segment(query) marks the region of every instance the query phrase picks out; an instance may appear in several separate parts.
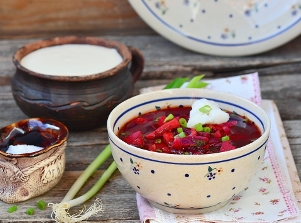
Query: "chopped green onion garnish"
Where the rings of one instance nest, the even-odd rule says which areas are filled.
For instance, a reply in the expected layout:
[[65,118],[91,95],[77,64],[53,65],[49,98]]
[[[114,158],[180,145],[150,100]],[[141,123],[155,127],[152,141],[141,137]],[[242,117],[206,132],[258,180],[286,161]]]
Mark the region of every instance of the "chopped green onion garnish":
[[202,107],[198,110],[201,112],[205,114],[209,114],[212,109],[209,105],[206,105]]
[[161,139],[156,139],[155,143],[161,143]]
[[162,150],[160,149],[156,149],[156,152],[160,152],[161,154]]
[[203,130],[205,132],[210,132],[211,131],[210,127],[204,127]]
[[201,123],[199,123],[194,126],[194,127],[197,132],[199,132],[203,131],[203,127]]
[[183,130],[180,126],[178,129],[177,127],[177,132],[179,133],[183,132]]
[[177,135],[181,138],[187,137],[185,136],[187,135],[183,132],[181,132]]
[[186,119],[182,118],[180,118],[179,121],[181,126],[183,127],[187,127],[187,123]]
[[17,206],[15,205],[8,208],[8,213],[11,213],[16,211],[17,210]]
[[207,83],[199,81],[206,75],[202,74],[204,75],[199,75],[192,78],[192,79],[188,84],[186,87],[187,88],[203,88],[207,86],[209,84]]
[[29,215],[33,215],[34,214],[34,210],[31,206],[31,208],[30,208],[25,212]]
[[155,106],[156,110],[160,110],[162,108],[159,106]]
[[45,209],[47,205],[45,201],[41,200],[37,203],[37,205],[38,209],[43,210]]
[[223,142],[231,140],[230,139],[230,137],[226,135],[227,136],[222,137],[221,139]]
[[189,155],[189,152],[185,151],[187,152],[184,152],[184,155]]
[[164,123],[173,119],[175,117],[171,114],[170,114],[164,119]]

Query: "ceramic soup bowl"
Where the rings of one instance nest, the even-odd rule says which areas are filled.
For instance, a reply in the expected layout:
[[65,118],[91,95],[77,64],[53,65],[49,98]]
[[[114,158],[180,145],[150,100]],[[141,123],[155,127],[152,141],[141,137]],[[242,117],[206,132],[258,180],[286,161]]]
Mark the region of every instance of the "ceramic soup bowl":
[[9,203],[13,203],[23,201],[41,195],[56,185],[61,178],[65,169],[65,150],[67,142],[68,130],[65,125],[55,120],[49,119],[33,118],[20,121],[7,126],[0,129],[1,138],[0,141],[0,200]]
[[[67,36],[41,40],[28,44],[18,49],[13,57],[13,62],[16,67],[16,71],[12,81],[12,90],[13,96],[17,104],[24,113],[30,117],[39,117],[56,119],[66,125],[70,131],[82,131],[98,127],[106,123],[108,115],[113,108],[121,102],[132,96],[135,82],[139,79],[144,67],[144,58],[141,52],[137,48],[128,46],[116,41],[94,37],[83,37]],[[47,61],[38,61],[39,57],[32,61],[26,60],[30,66],[22,65],[22,59],[31,54],[33,55],[39,51],[51,48],[56,50],[63,46],[65,51],[56,54],[63,55],[74,50],[66,46],[79,46],[92,48],[95,47],[116,50],[121,57],[121,62],[117,65],[108,70],[101,71],[93,70],[94,67],[100,64],[105,65],[110,61],[111,57],[105,53],[90,56],[86,59],[87,55],[90,51],[81,52],[84,48],[63,58],[56,63],[46,66],[49,62],[55,61],[56,55],[43,54],[43,57],[47,57]],[[89,73],[77,74],[78,69],[65,74],[65,68],[71,68],[78,64],[80,69],[86,69]],[[81,60],[72,65],[67,64],[74,59],[83,55]],[[45,64],[44,68],[35,69],[37,65],[41,66]],[[54,68],[58,68],[52,73],[47,73]],[[59,66],[61,61],[67,62]],[[108,58],[108,62],[103,60]]]
[[[125,179],[135,191],[143,196],[153,205],[168,212],[179,213],[193,213],[198,214],[213,211],[218,209],[225,205],[233,196],[241,192],[247,185],[256,172],[263,159],[265,152],[270,129],[270,123],[269,118],[263,109],[251,102],[242,98],[229,94],[215,91],[199,89],[174,89],[172,90],[163,90],[144,94],[133,97],[125,101],[114,108],[110,114],[107,123],[108,134],[113,155],[119,170]],[[140,114],[156,110],[157,107],[166,108],[166,107],[191,106],[194,101],[201,98],[205,98],[217,102],[220,108],[230,111],[234,111],[251,119],[259,128],[262,134],[260,138],[245,146],[230,151],[218,153],[202,155],[184,155],[168,154],[148,151],[130,145],[119,139],[116,135],[121,127],[127,122]]]

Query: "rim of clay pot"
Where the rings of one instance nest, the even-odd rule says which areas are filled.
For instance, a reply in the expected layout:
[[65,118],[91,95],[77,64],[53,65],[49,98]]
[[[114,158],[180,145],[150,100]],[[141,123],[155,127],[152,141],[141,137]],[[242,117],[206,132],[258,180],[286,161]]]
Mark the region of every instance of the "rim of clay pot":
[[[13,57],[13,62],[17,68],[33,76],[45,79],[61,81],[88,81],[92,80],[105,78],[105,77],[114,75],[117,71],[126,68],[131,61],[132,56],[128,47],[123,44],[119,42],[102,38],[96,37],[91,37],[83,36],[85,37],[75,36],[64,36],[62,37],[57,37],[45,39],[33,42],[25,45],[18,49],[15,53]],[[61,45],[65,44],[86,44],[93,45],[102,46],[110,48],[115,48],[122,57],[123,59],[121,63],[115,67],[107,71],[95,74],[82,76],[69,76],[49,75],[38,73],[30,70],[24,67],[20,63],[21,59],[28,54],[36,50],[47,47]]]
[[69,133],[69,131],[67,127],[62,123],[56,120],[47,118],[27,118],[29,119],[24,119],[1,128],[0,129],[1,130],[10,126],[12,130],[14,127],[18,127],[18,124],[27,122],[31,120],[35,120],[40,121],[44,124],[49,124],[54,125],[60,128],[59,139],[55,144],[48,146],[47,146],[40,150],[35,152],[29,153],[18,154],[14,154],[6,153],[0,150],[0,154],[6,157],[12,158],[16,158],[25,157],[23,158],[35,157],[45,153],[54,148],[62,145],[67,140]]

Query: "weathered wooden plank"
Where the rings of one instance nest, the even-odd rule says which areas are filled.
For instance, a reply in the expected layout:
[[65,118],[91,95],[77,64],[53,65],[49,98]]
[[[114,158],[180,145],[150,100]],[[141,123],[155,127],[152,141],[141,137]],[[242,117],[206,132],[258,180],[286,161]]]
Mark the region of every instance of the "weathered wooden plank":
[[[257,55],[244,57],[225,57],[211,56],[192,52],[172,43],[160,36],[101,36],[103,37],[122,42],[123,44],[134,46],[141,50],[145,58],[145,68],[141,78],[142,80],[163,79],[170,79],[177,76],[190,76],[201,73],[205,73],[209,77],[222,77],[248,73],[258,71],[261,76],[272,75],[278,75],[300,73],[301,59],[301,44],[301,36],[283,46],[271,51]],[[4,40],[0,41],[0,76],[6,78],[7,82],[14,75],[15,69],[11,59],[15,51],[20,47],[30,42],[34,41],[34,39],[20,40]]]
[[[119,172],[117,170],[110,179],[94,198],[85,203],[86,207],[89,207],[94,201],[97,198],[101,199],[103,207],[103,211],[97,215],[90,218],[92,222],[97,219],[105,222],[109,219],[120,219],[120,221],[127,220],[135,220],[139,219],[138,212],[132,210],[137,210],[137,207],[134,190],[125,182]],[[41,199],[48,203],[59,203],[63,198],[75,180],[77,179],[81,172],[77,171],[65,171],[63,177],[57,185],[43,195],[18,204],[18,210],[13,213],[8,213],[7,210],[11,205],[0,201],[0,208],[1,218],[0,222],[20,222],[20,220],[34,222],[34,221],[51,222],[51,215],[52,209],[49,207],[42,211],[36,208],[36,203]],[[94,185],[103,171],[97,171],[89,180],[79,192],[77,196],[81,195]],[[33,207],[35,210],[35,216],[27,216],[26,211],[29,207]],[[74,214],[81,210],[84,206],[77,206],[70,209],[70,213]]]
[[291,148],[292,153],[296,167],[298,171],[298,175],[301,180],[301,173],[300,175],[301,170],[300,172],[301,168],[301,154],[300,147],[301,149],[301,144],[295,145],[296,144],[290,146]]
[[62,35],[93,35],[116,34],[131,34],[154,33],[154,31],[142,21],[127,1],[111,0],[78,0],[74,1],[66,0],[36,0],[30,1],[8,0],[0,0],[1,9],[0,18],[0,38],[13,38],[40,37]]
[[[67,160],[66,165],[66,170],[70,171],[72,170],[79,171],[83,170],[96,158],[106,145],[99,144],[101,145],[92,146],[72,147],[67,146],[66,153]],[[110,158],[99,168],[103,169],[106,169],[113,160]]]
[[300,152],[300,157],[301,155],[301,120],[289,120],[287,121],[283,121],[283,123],[286,135],[289,140],[290,145],[293,146],[299,146],[298,152]]
[[261,76],[260,79],[262,98],[267,99],[274,100],[279,110],[280,115],[283,120],[301,120],[301,112],[300,114],[301,108],[301,75],[299,72],[298,74],[286,75],[281,75]]

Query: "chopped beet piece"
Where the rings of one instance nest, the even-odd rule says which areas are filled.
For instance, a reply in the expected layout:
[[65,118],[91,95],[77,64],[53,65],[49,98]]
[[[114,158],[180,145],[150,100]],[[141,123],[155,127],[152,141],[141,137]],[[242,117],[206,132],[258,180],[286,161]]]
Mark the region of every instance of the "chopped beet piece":
[[141,131],[136,131],[138,132],[135,132],[128,136],[123,139],[125,142],[131,145],[138,147],[143,147],[144,143],[142,133]]
[[136,123],[138,124],[146,122],[147,121],[143,118],[139,117],[137,118],[136,119]]
[[230,127],[226,126],[225,125],[222,129],[224,134],[222,135],[227,135],[231,134],[231,130]]
[[217,131],[213,133],[213,137],[217,138],[221,138],[222,136],[221,132],[222,131],[218,130]]
[[157,124],[158,126],[162,126],[164,123],[165,118],[166,120],[166,116],[162,116],[158,119]]
[[[200,141],[204,141],[205,137],[199,136],[189,136],[182,138],[176,137],[172,145],[172,148],[176,150],[179,150],[185,148],[196,146],[197,144],[201,145],[200,142]],[[205,144],[204,142],[203,144]]]
[[188,128],[185,128],[184,131],[186,134],[187,135],[191,135],[192,136],[197,135],[197,131],[196,130],[191,128],[192,129]]
[[197,135],[202,136],[209,138],[210,137],[210,133],[206,132],[197,132]]
[[167,153],[170,154],[171,152],[171,148],[167,147],[163,147],[162,150],[163,153]]
[[221,145],[220,152],[223,152],[232,150],[236,148],[236,147],[231,144],[231,141],[224,141],[226,142],[222,142]]
[[167,145],[171,145],[172,144],[174,140],[174,136],[172,132],[170,131],[163,133],[163,139],[164,141]]
[[196,135],[197,136],[191,136],[194,141],[204,141],[206,144],[209,140],[209,138],[204,136],[200,136]]

